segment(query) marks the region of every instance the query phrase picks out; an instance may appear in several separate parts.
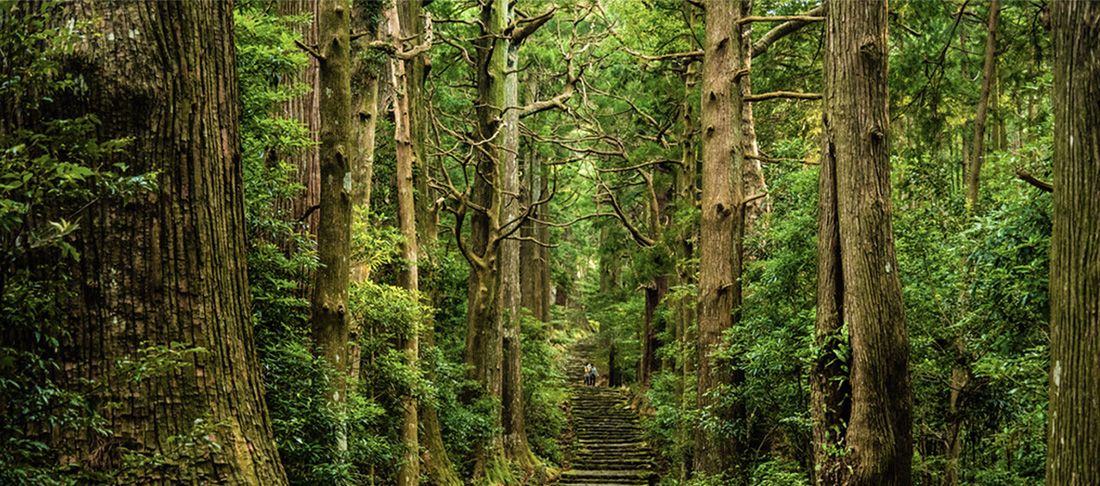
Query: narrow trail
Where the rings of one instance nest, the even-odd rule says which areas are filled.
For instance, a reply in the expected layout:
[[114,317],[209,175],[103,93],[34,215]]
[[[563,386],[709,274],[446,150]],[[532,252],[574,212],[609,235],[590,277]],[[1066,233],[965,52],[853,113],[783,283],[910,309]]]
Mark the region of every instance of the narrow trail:
[[583,384],[583,367],[595,349],[594,345],[582,341],[575,346],[567,370],[571,385],[572,426],[575,434],[572,446],[572,468],[563,472],[557,484],[563,486],[634,486],[656,484],[657,477],[653,469],[653,451],[643,438],[637,415],[629,406],[625,398],[618,389],[610,389],[604,386],[588,387]]

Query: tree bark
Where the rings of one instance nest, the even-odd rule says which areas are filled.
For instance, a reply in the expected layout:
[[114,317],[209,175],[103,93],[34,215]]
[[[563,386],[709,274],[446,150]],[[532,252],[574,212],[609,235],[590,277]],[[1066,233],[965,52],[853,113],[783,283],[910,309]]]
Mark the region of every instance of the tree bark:
[[[759,152],[755,129],[752,103],[742,103],[741,114],[741,129],[742,133],[741,146],[744,155],[751,156],[742,158],[742,175],[743,193],[746,198],[768,192],[760,160],[754,157],[759,156]],[[760,219],[770,210],[769,198],[765,195],[746,204],[744,210],[744,232],[752,231],[759,228]],[[740,65],[737,70],[751,70],[751,61],[753,56],[752,35],[752,23],[739,25],[740,39]],[[738,87],[742,97],[752,94],[750,73],[747,71],[739,80]],[[751,15],[753,0],[740,0],[742,18]]]
[[972,155],[970,159],[970,172],[968,176],[968,201],[972,211],[978,208],[979,196],[980,175],[985,156],[985,135],[991,87],[996,75],[996,59],[995,55],[996,47],[996,32],[1001,4],[999,0],[992,0],[990,4],[988,28],[981,88],[978,109],[975,119],[975,131]]
[[[420,140],[414,140],[411,125],[410,94],[406,65],[420,61],[416,58],[409,60],[391,59],[391,85],[395,94],[394,103],[396,172],[398,209],[398,223],[403,239],[399,246],[404,264],[398,275],[398,284],[416,298],[419,298],[419,286],[417,230],[414,194],[413,168],[416,164],[414,146]],[[398,472],[397,486],[418,486],[420,473],[418,431],[418,413],[415,389],[409,389],[401,397],[402,417],[401,436],[403,451],[403,460]],[[398,2],[386,12],[395,43],[401,51],[406,50],[399,39],[416,38],[414,23],[418,22],[418,2]],[[408,335],[398,338],[405,355],[406,364],[411,371],[419,367],[419,332],[416,324]]]
[[[96,134],[99,140],[133,137],[125,152],[103,162],[129,165],[134,173],[157,172],[157,188],[125,200],[111,197],[90,206],[82,219],[75,244],[81,255],[73,280],[75,296],[62,351],[64,380],[95,380],[94,402],[119,404],[99,410],[104,421],[96,425],[113,431],[109,437],[63,434],[57,439],[62,461],[90,469],[122,467],[121,446],[146,456],[161,453],[167,462],[130,469],[118,480],[129,484],[160,485],[179,484],[286,485],[273,437],[254,347],[246,265],[245,225],[232,7],[229,3],[86,2],[67,4],[64,20],[91,21],[91,28],[61,65],[84,86],[63,103],[71,117],[91,112],[101,121]],[[174,343],[206,350],[183,355],[180,365],[141,380],[116,375],[117,361],[141,357],[149,346],[177,347]],[[196,447],[175,447],[173,438],[197,436]]]
[[[311,334],[317,351],[332,369],[330,379],[332,390],[328,400],[338,409],[342,407],[346,397],[347,344],[349,336],[347,305],[350,277],[350,234],[352,178],[350,161],[355,152],[352,130],[350,75],[350,7],[347,1],[320,2],[318,15],[319,51],[320,109],[321,127],[319,152],[321,184],[318,235],[318,259],[320,266],[315,275],[312,302]],[[336,446],[338,450],[346,450],[346,436],[339,432]]]
[[1050,270],[1050,303],[1051,307],[1049,416],[1046,484],[1050,486],[1070,486],[1100,484],[1100,383],[1100,154],[1100,4],[1083,1],[1053,2],[1051,15],[1054,59],[1054,213]]
[[[505,454],[512,464],[529,476],[541,463],[530,450],[525,428],[522,361],[521,324],[520,240],[509,238],[500,242],[500,302],[502,309],[504,358],[503,363],[502,414]],[[518,158],[519,144],[519,110],[510,108],[519,106],[518,58],[520,43],[512,39],[507,45],[506,68],[504,82],[504,108],[502,134],[503,145],[500,154],[499,190],[502,194],[501,222],[502,230],[508,230],[518,223],[517,218],[521,217]],[[513,15],[509,5],[507,14],[510,22]]]
[[[470,200],[486,211],[473,211],[467,257],[471,265],[469,286],[465,356],[468,369],[468,378],[479,383],[479,388],[467,400],[486,398],[497,401],[492,413],[492,425],[503,430],[500,402],[503,397],[503,320],[500,293],[499,249],[503,198],[499,185],[503,140],[503,110],[506,105],[505,82],[509,41],[504,32],[509,23],[510,9],[507,0],[492,0],[483,3],[479,15],[482,34],[477,41],[477,117],[476,136],[479,141],[488,141],[476,155],[477,167]],[[515,481],[508,468],[504,453],[503,433],[497,433],[476,446],[473,477],[491,484],[511,483]]]
[[[685,90],[680,112],[683,127],[681,146],[681,165],[676,172],[676,191],[678,204],[683,211],[695,206],[697,191],[696,178],[698,161],[695,140],[697,133],[691,99],[698,81],[698,62],[692,62],[686,68],[683,75]],[[688,296],[677,300],[676,327],[677,363],[680,378],[676,391],[676,402],[686,413],[695,405],[686,398],[690,395],[684,392],[695,370],[693,365],[696,361],[694,350],[695,336],[690,331],[695,323],[695,307]],[[677,284],[685,288],[695,282],[696,270],[690,263],[694,254],[694,242],[697,229],[693,226],[681,230],[677,237]],[[694,458],[690,445],[693,433],[687,420],[681,420],[678,425],[677,436],[678,443],[685,444],[679,460],[679,481],[684,482],[690,479]],[[690,27],[695,24],[695,7],[685,1],[683,7],[686,24]]]
[[[352,179],[353,187],[351,193],[352,205],[359,208],[362,215],[369,214],[372,186],[378,106],[379,76],[377,67],[362,56],[369,51],[369,43],[378,37],[379,26],[374,11],[365,4],[359,3],[353,6],[353,29],[370,33],[353,42],[352,87],[355,111],[353,132],[356,140],[355,156],[352,162]],[[365,281],[369,276],[369,267],[363,263],[355,263],[351,269],[351,281],[357,283]]]
[[[309,91],[284,103],[284,112],[287,117],[294,119],[306,126],[313,145],[305,148],[293,155],[285,157],[286,161],[297,167],[296,177],[304,189],[302,193],[290,201],[285,208],[293,219],[301,219],[305,224],[306,230],[316,238],[320,221],[319,211],[309,211],[320,204],[320,163],[319,154],[320,132],[319,61],[311,56],[297,79],[288,80],[290,84],[303,83],[309,87]],[[302,35],[302,42],[307,45],[316,45],[318,40],[318,18],[319,0],[279,0],[277,6],[280,15],[297,15],[308,13],[313,15],[313,21],[298,25],[298,30]]]
[[[738,24],[740,3],[722,0],[705,1],[706,22],[701,101],[702,157],[702,190],[700,238],[700,266],[698,292],[698,340],[697,405],[700,411],[721,421],[732,421],[732,410],[720,405],[714,395],[721,386],[732,384],[732,375],[716,364],[714,353],[720,349],[722,332],[734,325],[734,312],[740,305],[741,238],[743,225],[742,185],[738,177],[742,174],[741,100],[740,89],[732,80],[739,67],[741,45]],[[725,472],[741,475],[737,463],[741,449],[738,435],[730,437],[700,425],[696,432],[695,449],[695,471],[709,476]]]
[[[842,391],[826,382],[821,372],[828,369],[827,345],[814,369],[813,415],[823,423],[814,423],[815,449],[818,458],[819,484],[872,485],[909,485],[912,455],[911,434],[912,408],[908,377],[908,337],[894,251],[890,188],[888,139],[889,127],[887,80],[887,5],[883,2],[853,2],[838,0],[827,3],[825,75],[825,144],[819,185],[822,189],[819,219],[819,271],[817,343],[844,339],[842,328],[846,325],[851,350],[848,379],[851,389],[849,418],[844,425],[842,413],[847,406]],[[837,436],[818,429],[837,422],[842,426]]]

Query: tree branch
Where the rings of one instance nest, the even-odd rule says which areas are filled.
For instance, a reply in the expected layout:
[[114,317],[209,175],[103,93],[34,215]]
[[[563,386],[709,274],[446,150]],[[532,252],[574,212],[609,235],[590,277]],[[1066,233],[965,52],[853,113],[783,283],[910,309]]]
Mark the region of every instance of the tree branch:
[[[754,58],[765,53],[772,44],[778,40],[794,32],[811,23],[812,22],[801,20],[790,20],[771,29],[752,45],[751,57]],[[825,7],[822,5],[808,11],[803,15],[809,17],[817,17],[825,14]]]
[[599,185],[605,190],[608,195],[616,216],[632,236],[635,242],[644,247],[649,247],[654,245],[655,241],[645,235],[629,221],[610,188],[602,180]]
[[1019,170],[1016,173],[1017,178],[1032,185],[1037,188],[1045,192],[1054,193],[1054,188],[1053,184],[1038,179],[1027,171]]
[[747,16],[738,20],[739,25],[754,22],[776,22],[799,21],[808,23],[824,21],[825,17],[821,16],[801,15],[796,15],[792,16]]
[[621,45],[618,49],[641,59],[648,61],[656,61],[687,58],[702,58],[704,55],[704,51],[700,50],[653,56],[643,54]]
[[791,162],[796,162],[809,165],[820,165],[818,162],[794,158],[772,158],[748,154],[744,154],[744,157],[749,159],[758,160],[764,163]]
[[822,98],[822,93],[805,93],[785,91],[774,92],[748,95],[743,97],[743,102],[755,102],[781,98],[786,99],[817,100]]
[[324,57],[317,51],[315,47],[309,46],[305,44],[299,40],[295,39],[295,44],[300,48],[309,54],[314,58],[319,61],[323,61]]
[[556,7],[551,7],[547,12],[535,17],[518,19],[504,31],[506,35],[510,34],[512,41],[517,44],[522,43],[524,39],[533,33],[540,27],[552,18],[556,12]]

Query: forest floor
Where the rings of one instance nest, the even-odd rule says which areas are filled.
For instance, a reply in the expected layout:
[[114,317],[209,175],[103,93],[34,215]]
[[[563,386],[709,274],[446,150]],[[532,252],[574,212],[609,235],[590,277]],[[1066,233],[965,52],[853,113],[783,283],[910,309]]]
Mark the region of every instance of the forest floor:
[[556,484],[563,486],[635,486],[656,484],[657,476],[653,469],[654,455],[638,423],[638,416],[628,403],[627,398],[620,389],[607,387],[599,383],[595,386],[584,386],[583,381],[584,364],[591,361],[595,346],[589,338],[575,343],[565,364],[571,390],[570,407],[570,421],[573,435],[569,455],[571,468],[564,471]]

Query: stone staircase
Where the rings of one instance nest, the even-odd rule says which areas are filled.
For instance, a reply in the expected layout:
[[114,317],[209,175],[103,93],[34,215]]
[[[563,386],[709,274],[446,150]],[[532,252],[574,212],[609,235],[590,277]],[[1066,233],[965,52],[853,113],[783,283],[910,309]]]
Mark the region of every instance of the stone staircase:
[[563,486],[634,486],[655,484],[657,478],[652,469],[653,452],[643,438],[636,415],[618,389],[583,386],[583,366],[588,349],[581,344],[575,350],[575,359],[569,362],[572,387],[571,411],[575,435],[572,448],[572,468],[563,472],[557,484]]

